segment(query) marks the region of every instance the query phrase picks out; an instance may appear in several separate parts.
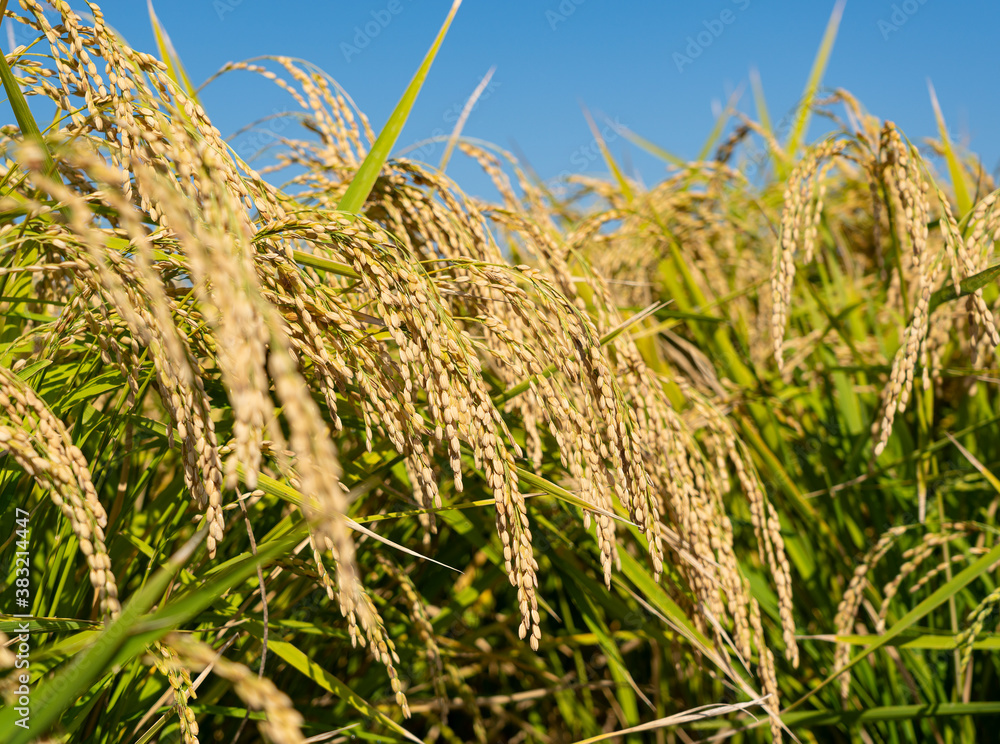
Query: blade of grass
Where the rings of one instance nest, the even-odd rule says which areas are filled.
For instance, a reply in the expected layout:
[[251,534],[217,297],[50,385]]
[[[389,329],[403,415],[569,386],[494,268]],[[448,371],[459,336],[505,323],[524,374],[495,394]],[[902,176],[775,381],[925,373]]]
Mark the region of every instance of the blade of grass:
[[442,174],[446,169],[448,163],[466,122],[478,100],[488,85],[496,69],[495,64],[489,70],[480,82],[466,103],[463,109],[450,137],[438,167]]
[[[460,570],[419,553],[377,534],[345,515],[343,519],[348,527],[392,548],[422,560],[426,560],[461,574]],[[277,497],[301,507],[306,505],[306,498],[296,490],[263,474],[258,474],[258,488],[266,493]],[[242,478],[244,474],[242,466],[238,466],[237,470]]]
[[585,510],[600,514],[624,523],[635,526],[632,522],[612,512],[604,510],[577,497],[573,494],[544,478],[519,467],[516,470],[520,481],[547,494]]
[[318,255],[297,250],[293,250],[293,259],[298,263],[330,273],[351,278],[360,278],[360,275],[351,267],[345,264],[339,263]]
[[963,216],[968,213],[972,206],[972,199],[969,193],[963,168],[953,148],[935,90],[932,84],[928,79],[928,88],[938,128],[942,146],[950,175],[958,209],[959,215]]
[[308,535],[304,526],[300,526],[274,539],[258,544],[257,553],[245,552],[220,565],[212,567],[208,581],[190,585],[179,591],[170,602],[153,613],[137,620],[131,629],[134,635],[115,659],[115,663],[124,663],[128,656],[138,654],[146,645],[186,622],[213,604],[233,588],[255,574],[257,566],[266,563],[279,556],[287,554]]
[[[921,650],[950,651],[959,647],[959,640],[956,634],[946,633],[944,634],[927,634],[910,637],[905,634],[889,641],[886,646],[896,647],[904,649]],[[816,636],[797,636],[801,640],[813,640],[840,643],[859,646],[866,646],[879,637],[874,635],[818,635]],[[1000,634],[980,634],[972,646],[977,650],[994,651],[1000,650]]]
[[196,90],[190,81],[170,38],[165,29],[159,21],[154,11],[152,0],[147,0],[149,17],[161,59],[167,66],[169,75],[194,103],[200,103]]
[[581,107],[586,120],[595,140],[609,169],[619,186],[619,187],[627,202],[632,202],[634,198],[634,193],[631,187],[609,151],[602,135],[588,109],[581,102]]
[[807,133],[808,124],[811,116],[811,107],[817,91],[819,87],[833,48],[846,0],[838,0],[831,14],[820,46],[814,61],[802,98],[799,103],[798,112],[786,145],[786,151],[789,163],[793,161]]
[[700,162],[706,159],[720,137],[725,127],[735,110],[736,105],[742,96],[744,88],[740,85],[731,95],[727,101],[726,105],[722,112],[717,118],[714,125],[697,156],[696,160]]
[[[342,699],[364,715],[375,718],[392,730],[411,741],[421,744],[421,740],[384,714],[351,689],[348,685],[329,672],[290,642],[270,639],[267,647],[292,667],[330,693]],[[247,623],[247,630],[262,639],[264,629],[255,623]]]
[[768,109],[759,73],[756,67],[752,67],[750,73],[750,78],[751,88],[757,114],[757,120],[764,132],[773,137],[773,132]]
[[959,293],[956,293],[953,284],[949,282],[939,290],[933,293],[929,301],[928,313],[932,313],[939,306],[944,303],[967,296],[986,286],[1000,276],[1000,263],[961,281]]
[[809,711],[790,715],[788,720],[783,719],[790,727],[843,726],[868,722],[887,721],[902,721],[930,717],[985,715],[1000,715],[1000,702],[954,703],[936,703],[892,706],[887,706],[858,711]]
[[13,733],[7,744],[20,744],[43,733],[74,700],[108,669],[108,662],[125,643],[137,620],[148,611],[162,595],[178,571],[184,566],[208,533],[207,526],[188,540],[167,562],[126,604],[120,616],[98,637],[97,641],[76,657],[73,663],[48,684],[37,688],[32,698],[29,728],[21,728],[14,723],[21,717],[13,706],[0,711],[0,729]]
[[352,213],[359,213],[376,182],[381,170],[405,123],[445,36],[461,4],[461,0],[454,0],[450,11],[431,47],[403,95],[350,184],[338,205],[339,210]]
[[684,159],[674,155],[661,147],[639,135],[626,127],[621,126],[619,130],[622,135],[629,141],[641,149],[671,165],[681,168],[686,167],[687,163]]
[[[7,92],[9,103],[18,125],[24,136],[25,141],[34,141],[40,149],[43,162],[43,173],[45,177],[58,183],[62,184],[63,182],[42,136],[36,121],[4,54],[0,53],[0,84]],[[6,8],[7,2],[3,0],[0,10],[0,26]]]
[[949,432],[945,432],[948,438],[968,461],[976,468],[990,484],[999,495],[1000,493],[1000,479],[986,468],[982,463]]
[[[872,707],[860,710],[844,711],[825,709],[782,714],[782,722],[792,729],[799,729],[819,727],[836,727],[846,730],[859,724],[868,723],[962,716],[1000,715],[1000,702],[985,702],[958,703],[936,702],[921,704]],[[691,729],[710,730],[732,725],[724,721],[705,721],[691,725]],[[735,732],[730,729],[703,741],[729,740]],[[767,720],[760,720],[739,730],[746,731],[765,724]]]
[[572,575],[573,581],[566,582],[565,588],[569,596],[582,616],[584,622],[596,636],[599,646],[604,653],[612,680],[615,682],[616,696],[626,723],[636,723],[639,719],[639,697],[652,709],[653,705],[638,687],[627,666],[618,644],[614,641],[601,613],[594,601],[592,593],[588,592],[578,575]]
[[576,742],[575,744],[591,744],[634,733],[639,733],[687,723],[692,723],[709,718],[745,710],[751,707],[762,705],[769,695],[758,699],[740,703],[711,705],[702,706],[677,714],[635,726],[627,729],[605,733]]
[[829,675],[818,685],[790,705],[785,710],[790,711],[798,707],[844,673],[856,666],[873,653],[887,645],[932,611],[947,602],[966,586],[985,572],[1000,559],[1000,543],[987,553],[943,585],[932,594],[907,613],[894,624],[891,629],[874,641],[842,667]]

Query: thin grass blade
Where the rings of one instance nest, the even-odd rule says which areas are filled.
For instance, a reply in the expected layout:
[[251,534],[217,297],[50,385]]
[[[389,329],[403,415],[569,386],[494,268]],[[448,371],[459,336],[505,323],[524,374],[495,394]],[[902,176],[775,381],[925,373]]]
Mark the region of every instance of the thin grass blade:
[[382,169],[407,119],[439,49],[463,0],[455,0],[447,17],[431,47],[403,95],[337,206],[339,210],[352,213],[359,213],[373,188]]

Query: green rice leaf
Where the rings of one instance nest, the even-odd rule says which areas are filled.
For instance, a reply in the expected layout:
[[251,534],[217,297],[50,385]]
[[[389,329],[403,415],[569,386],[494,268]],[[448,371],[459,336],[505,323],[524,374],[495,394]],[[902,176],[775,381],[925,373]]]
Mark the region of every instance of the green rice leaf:
[[[44,176],[61,184],[63,182],[24,95],[10,67],[4,54],[0,54],[0,85],[7,92],[8,100],[16,121],[24,136],[25,140],[33,142],[39,147],[43,162],[43,171]],[[2,19],[6,1],[0,11],[0,19]]]
[[901,635],[929,613],[947,602],[970,583],[982,575],[995,563],[1000,559],[1000,544],[998,544],[954,577],[909,611],[886,632],[873,641],[862,651],[841,668],[833,672],[819,684],[788,707],[789,711],[797,707],[835,680],[842,674],[852,669],[878,650],[884,647]]
[[360,212],[373,188],[382,169],[407,119],[439,49],[463,0],[454,0],[451,9],[431,47],[410,83],[340,201],[337,208],[342,211],[353,213]]
[[209,532],[205,527],[184,544],[151,579],[124,605],[121,615],[84,651],[75,658],[68,667],[49,683],[36,689],[32,698],[29,728],[16,727],[15,723],[21,716],[13,706],[0,711],[0,729],[9,733],[8,744],[22,744],[45,732],[71,703],[109,668],[111,661],[125,644],[140,619],[161,596],[177,572],[188,560]]
[[[351,687],[329,672],[292,643],[278,640],[269,639],[268,648],[295,669],[324,689],[342,699],[364,715],[374,718],[393,731],[418,744],[422,741],[384,714],[351,689]],[[247,627],[250,632],[262,638],[262,628],[252,623]]]
[[967,296],[985,287],[1000,277],[1000,263],[979,273],[960,281],[960,291],[956,293],[953,284],[949,281],[943,287],[932,294],[929,301],[928,313],[931,313],[942,304]]
[[644,138],[626,127],[622,126],[620,130],[621,134],[629,141],[641,149],[670,165],[678,167],[684,167],[688,164],[684,159],[671,153],[647,139]]
[[786,152],[789,157],[789,162],[793,162],[806,136],[811,113],[811,108],[821,82],[833,48],[846,2],[846,0],[838,0],[831,14],[818,51],[813,63],[807,83],[798,107],[798,111],[786,145]]
[[966,175],[960,161],[955,152],[947,128],[933,85],[928,80],[928,87],[932,105],[953,188],[959,215],[964,217],[972,207],[973,201],[966,182]]
[[612,156],[607,146],[601,133],[588,110],[583,106],[583,112],[595,140],[610,171],[614,177],[627,203],[633,201],[634,197],[634,193],[630,185]]
[[155,13],[152,0],[147,0],[148,12],[161,60],[167,65],[169,75],[193,102],[200,104],[196,89],[192,84],[166,30],[159,21]]

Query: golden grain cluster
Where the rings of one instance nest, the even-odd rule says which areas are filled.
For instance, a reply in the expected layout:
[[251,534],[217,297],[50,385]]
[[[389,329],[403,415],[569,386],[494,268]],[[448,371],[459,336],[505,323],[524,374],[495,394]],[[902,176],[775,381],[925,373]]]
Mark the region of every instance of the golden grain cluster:
[[[234,154],[202,108],[157,59],[129,47],[110,30],[96,4],[90,26],[60,0],[51,1],[58,23],[37,0],[19,0],[23,12],[7,15],[45,36],[47,55],[11,54],[27,94],[46,98],[63,118],[46,151],[13,129],[3,130],[1,176],[11,182],[0,233],[5,251],[35,251],[38,260],[6,270],[30,276],[38,300],[63,303],[54,323],[29,323],[24,337],[36,352],[0,374],[0,445],[61,509],[80,543],[102,617],[117,617],[121,600],[105,544],[107,516],[67,427],[15,372],[35,359],[56,357],[70,340],[93,339],[104,363],[127,379],[124,406],[132,408],[142,387],[152,384],[169,439],[211,557],[225,544],[238,498],[252,523],[261,477],[285,482],[299,497],[316,581],[339,606],[351,637],[386,667],[397,704],[409,715],[396,646],[359,570],[348,506],[367,492],[345,483],[340,457],[395,451],[403,465],[426,549],[434,546],[435,513],[475,478],[492,493],[502,562],[518,599],[518,636],[537,650],[543,637],[537,560],[525,487],[544,469],[584,507],[576,513],[594,531],[604,583],[610,588],[624,551],[636,550],[624,522],[639,529],[654,577],[671,574],[672,594],[702,632],[758,673],[776,739],[781,737],[775,655],[799,666],[792,575],[778,512],[731,410],[757,404],[739,388],[773,358],[787,379],[818,343],[812,328],[788,336],[796,273],[825,249],[819,234],[834,172],[872,188],[835,196],[871,208],[875,247],[882,242],[886,208],[905,260],[890,282],[890,307],[906,320],[872,433],[877,458],[913,394],[915,377],[930,387],[949,328],[932,317],[931,297],[945,271],[954,287],[984,269],[1000,228],[995,193],[979,201],[962,228],[919,153],[892,123],[869,118],[846,93],[836,95],[852,114],[852,125],[812,147],[791,167],[775,141],[767,142],[777,161],[790,167],[774,232],[730,156],[744,136],[768,133],[747,119],[712,162],[692,164],[638,196],[591,178],[577,181],[607,202],[608,209],[582,219],[558,211],[510,156],[466,141],[458,146],[494,180],[502,203],[488,204],[467,197],[440,171],[406,159],[387,163],[360,215],[336,209],[375,138],[367,120],[336,82],[307,64],[281,56],[228,65],[219,74],[256,73],[287,91],[306,119],[309,138],[286,137],[275,164],[260,174]],[[283,692],[199,642],[175,634],[150,648],[149,662],[168,678],[186,742],[198,741],[190,670],[209,666],[230,682],[249,708],[267,711],[267,734],[275,741],[302,742],[301,719]],[[729,296],[730,312],[749,328],[771,328],[715,360],[645,310],[683,283],[695,314],[713,312],[705,297]],[[466,684],[454,666],[442,660],[428,609],[406,573],[382,555],[380,563],[405,597],[447,718],[446,680]],[[924,582],[945,570],[948,542],[976,531],[972,523],[955,523],[908,549],[875,614],[875,632],[884,630],[889,601],[918,569],[934,563]],[[731,517],[736,499],[748,513],[757,559],[775,593],[781,649],[769,647],[763,614],[743,569]],[[852,633],[871,572],[907,530],[893,527],[868,550],[840,602],[835,632]],[[953,327],[967,327],[971,348],[982,355],[1000,338],[980,289],[967,298],[967,318],[947,316]],[[690,276],[673,276],[663,259],[683,253]],[[232,413],[231,436],[216,433],[222,404]],[[287,167],[294,174],[281,190],[264,178]],[[993,595],[973,617],[968,638],[974,640]],[[151,361],[151,380],[137,375]]]
[[[395,654],[356,571],[336,448],[343,399],[361,413],[365,446],[387,440],[404,458],[416,503],[440,508],[439,478],[431,469],[431,451],[446,451],[456,492],[469,474],[464,452],[495,494],[497,527],[510,580],[518,591],[522,636],[535,648],[541,636],[530,523],[517,468],[542,465],[542,429],[555,438],[568,485],[588,505],[609,586],[622,541],[613,517],[617,501],[644,534],[655,573],[670,559],[689,583],[703,627],[717,634],[732,623],[736,646],[745,659],[764,644],[755,603],[739,571],[724,502],[731,465],[752,507],[763,559],[774,568],[789,656],[796,656],[789,575],[775,515],[738,440],[710,398],[690,389],[694,414],[677,410],[626,333],[604,346],[600,335],[625,322],[599,272],[581,282],[570,266],[573,255],[595,237],[592,230],[564,236],[542,212],[537,190],[519,175],[526,199],[516,199],[493,154],[464,145],[497,178],[507,203],[487,209],[466,198],[444,177],[407,161],[396,162],[382,175],[362,217],[334,209],[373,137],[367,122],[328,78],[285,57],[228,67],[258,72],[287,90],[309,116],[316,139],[290,143],[281,163],[306,166],[290,194],[278,191],[232,154],[201,108],[168,76],[162,63],[121,43],[93,5],[94,26],[85,25],[63,2],[52,3],[63,21],[52,26],[39,3],[27,0],[21,20],[43,32],[52,49],[51,66],[28,63],[27,92],[47,97],[67,118],[52,146],[59,174],[45,173],[42,156],[29,144],[5,143],[24,168],[22,209],[29,220],[45,223],[44,262],[33,267],[41,297],[67,301],[56,327],[37,331],[39,345],[88,332],[98,340],[106,363],[120,367],[134,395],[139,357],[148,355],[192,499],[209,527],[209,553],[226,537],[225,505],[241,480],[252,491],[261,470],[277,463],[305,499],[318,575],[348,619],[352,635],[393,670]],[[93,538],[93,580],[110,612],[117,609],[113,574],[100,547],[101,508],[87,489],[86,463],[51,444],[39,453],[31,440],[57,441],[60,424],[26,398],[36,422],[12,405],[3,444],[42,477],[57,481],[80,540]],[[205,374],[218,369],[235,419],[232,442],[218,441]],[[532,264],[511,265],[493,235],[502,233]],[[306,253],[344,266],[339,274],[324,273],[296,258]],[[527,382],[523,393],[498,398],[483,369],[508,388]],[[512,415],[525,426],[527,453],[515,442],[506,422]],[[598,296],[593,316],[579,291]],[[14,401],[16,378],[8,374],[5,391]],[[32,187],[53,199],[45,204],[32,200]],[[702,449],[696,429],[705,429],[710,450]],[[432,514],[422,518],[429,537],[435,528]]]

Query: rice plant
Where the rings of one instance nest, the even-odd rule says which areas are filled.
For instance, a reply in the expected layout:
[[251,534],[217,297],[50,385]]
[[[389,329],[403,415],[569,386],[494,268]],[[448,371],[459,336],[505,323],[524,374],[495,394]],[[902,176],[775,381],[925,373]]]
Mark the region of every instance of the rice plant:
[[[996,682],[997,449],[994,244],[1000,237],[995,185],[945,135],[922,150],[844,91],[818,91],[840,14],[835,10],[792,132],[779,143],[759,91],[757,116],[727,111],[696,161],[684,164],[635,134],[632,140],[667,159],[674,172],[649,190],[627,178],[601,142],[611,179],[573,177],[569,193],[553,194],[510,154],[455,134],[438,166],[389,155],[458,9],[456,2],[388,123],[378,134],[335,79],[305,61],[273,56],[227,65],[214,77],[250,74],[285,91],[301,126],[259,172],[217,131],[154,14],[160,57],[131,49],[88,1],[86,19],[61,0],[24,0],[1,17],[39,36],[0,63],[0,77],[15,123],[0,129],[0,551],[6,559],[0,623],[0,727],[7,742],[298,741],[538,742],[745,740],[975,741],[991,732]],[[469,197],[445,173],[452,154],[476,161],[496,184],[495,203]],[[811,113],[833,122],[828,136],[803,144]],[[768,166],[759,179],[746,177],[749,157]]]

